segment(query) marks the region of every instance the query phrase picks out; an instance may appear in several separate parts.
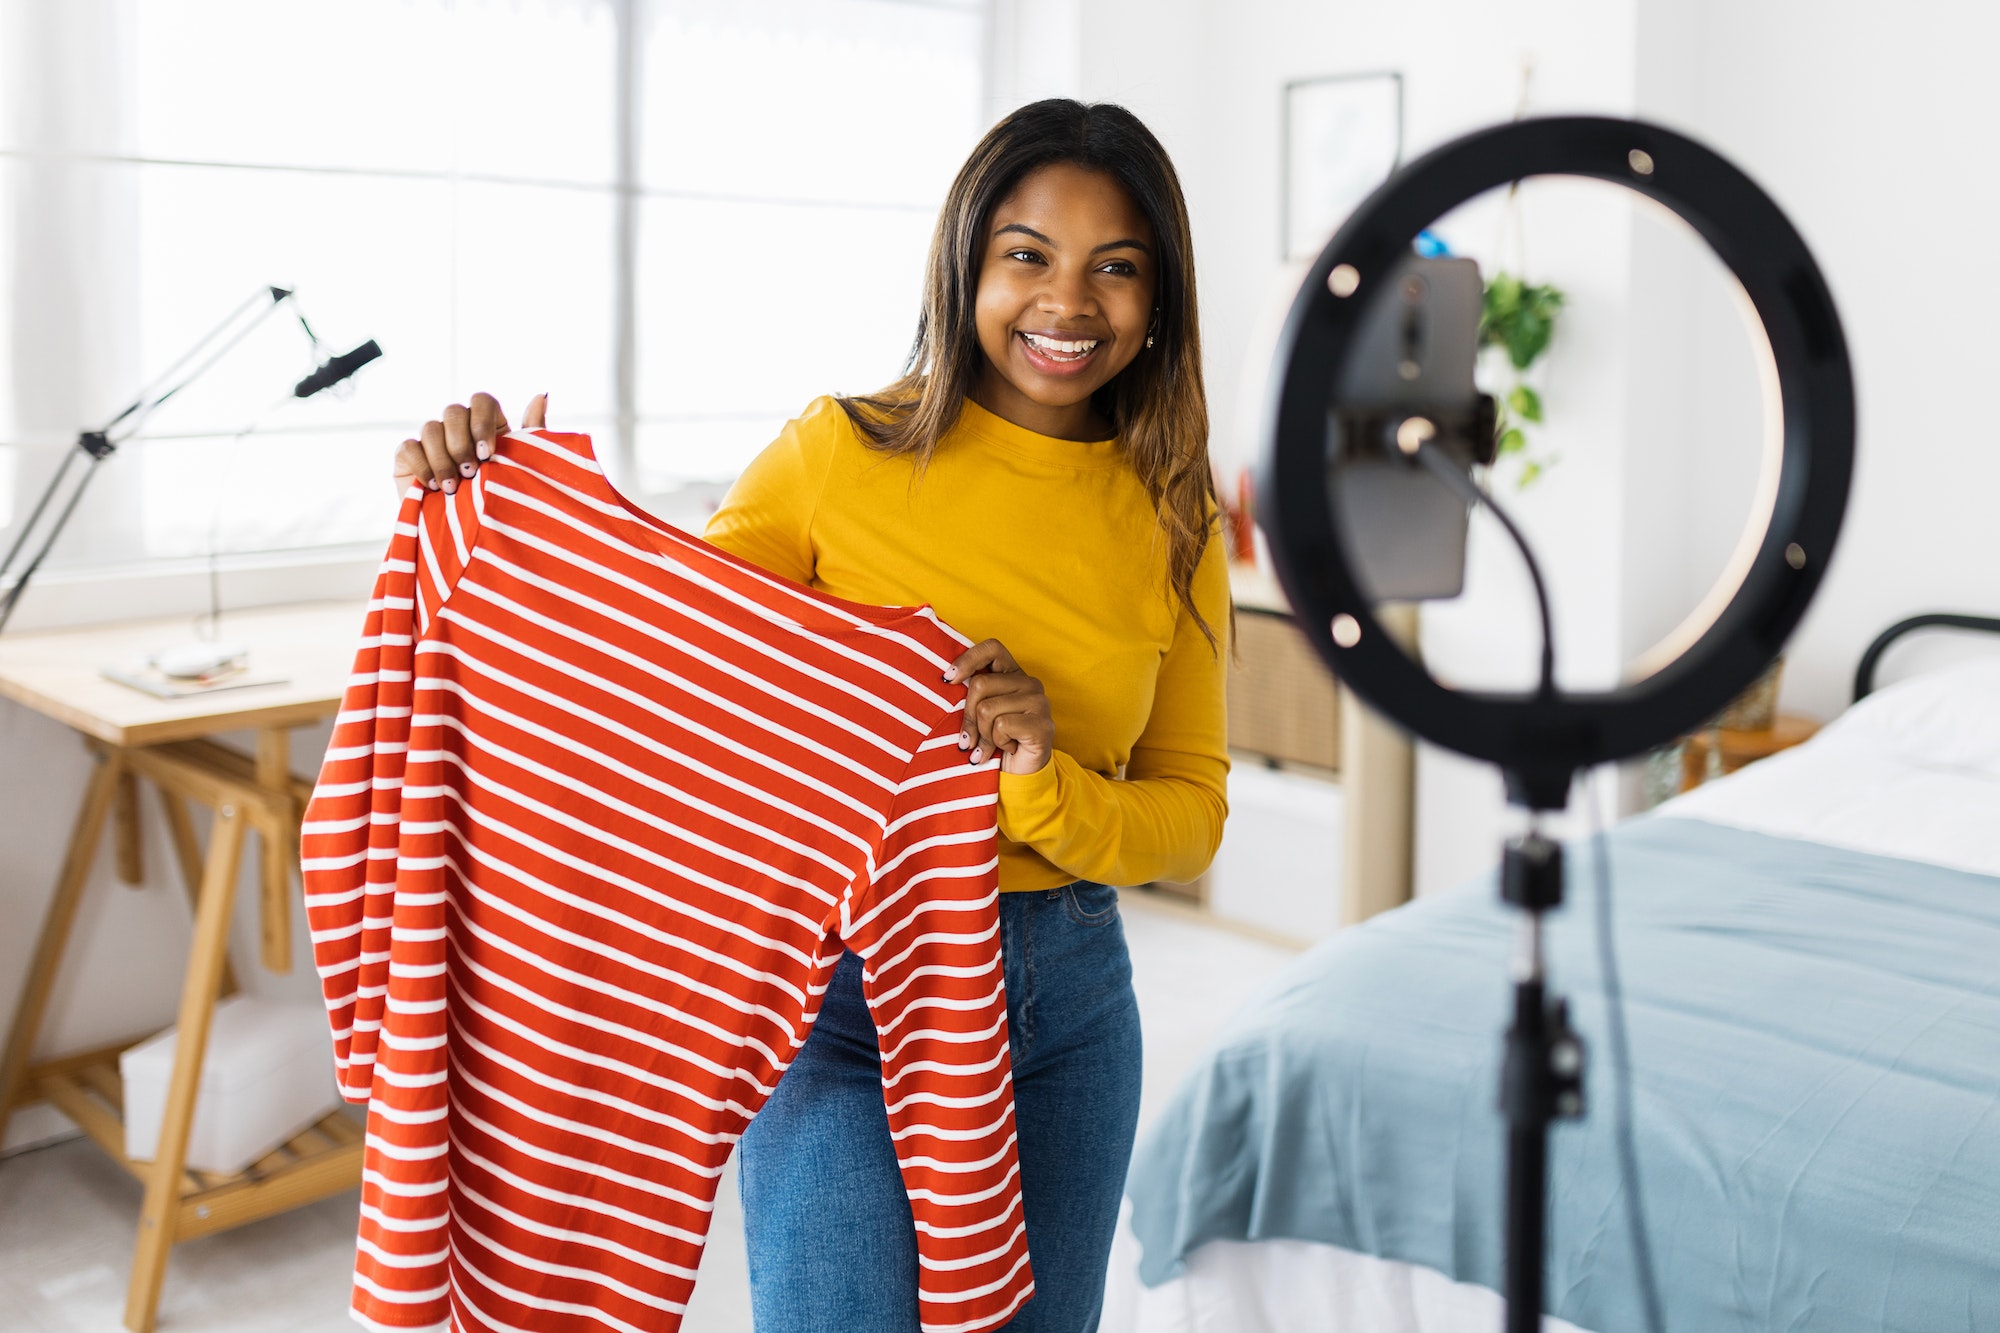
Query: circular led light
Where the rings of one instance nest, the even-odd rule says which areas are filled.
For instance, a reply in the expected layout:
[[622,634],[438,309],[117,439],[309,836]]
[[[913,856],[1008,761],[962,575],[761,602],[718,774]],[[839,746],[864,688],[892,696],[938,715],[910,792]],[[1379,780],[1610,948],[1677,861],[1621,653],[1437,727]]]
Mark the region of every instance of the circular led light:
[[[1515,801],[1542,809],[1563,805],[1572,774],[1585,767],[1642,753],[1701,724],[1759,676],[1796,626],[1826,569],[1841,524],[1852,471],[1855,416],[1851,370],[1842,328],[1822,275],[1798,233],[1768,195],[1738,169],[1699,143],[1655,125],[1608,118],[1566,117],[1513,122],[1450,142],[1402,168],[1360,206],[1325,248],[1299,289],[1280,338],[1270,388],[1259,516],[1300,626],[1346,685],[1399,725],[1433,743],[1502,766]],[[1328,482],[1328,415],[1367,305],[1348,299],[1396,271],[1419,231],[1460,204],[1490,189],[1539,175],[1581,176],[1623,185],[1661,204],[1691,226],[1734,274],[1762,324],[1774,364],[1782,414],[1779,473],[1768,523],[1734,595],[1680,655],[1643,679],[1609,692],[1506,695],[1457,691],[1440,684],[1383,633],[1337,532]]]

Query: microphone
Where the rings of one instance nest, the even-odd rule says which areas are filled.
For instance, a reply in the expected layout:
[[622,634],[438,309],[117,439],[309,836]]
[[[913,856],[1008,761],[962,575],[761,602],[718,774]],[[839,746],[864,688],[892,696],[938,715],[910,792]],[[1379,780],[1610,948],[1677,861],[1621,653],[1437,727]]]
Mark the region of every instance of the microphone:
[[295,397],[303,399],[312,396],[349,378],[361,367],[383,355],[376,340],[371,339],[347,353],[333,357],[296,384],[294,392]]

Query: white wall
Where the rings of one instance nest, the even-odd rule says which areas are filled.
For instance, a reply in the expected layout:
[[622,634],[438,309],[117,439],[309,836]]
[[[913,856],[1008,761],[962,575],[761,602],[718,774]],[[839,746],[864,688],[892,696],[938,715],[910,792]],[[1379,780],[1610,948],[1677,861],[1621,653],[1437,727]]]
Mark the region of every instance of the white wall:
[[[2000,485],[2000,457],[1971,400],[2000,355],[1995,295],[2000,289],[2000,256],[1984,233],[2000,208],[2000,182],[1988,168],[1990,128],[2000,122],[2000,85],[1990,65],[2000,42],[2000,11],[1968,0],[1924,0],[1897,6],[1776,0],[1747,5],[1708,0],[1651,1],[1663,47],[1681,46],[1686,71],[1673,79],[1648,73],[1654,51],[1642,40],[1642,110],[1704,138],[1747,170],[1777,199],[1803,233],[1829,279],[1855,363],[1860,415],[1858,463],[1846,527],[1827,582],[1789,649],[1784,704],[1824,717],[1844,706],[1856,658],[1874,634],[1893,620],[1924,609],[2000,613],[2000,527],[1992,513]],[[1905,667],[1952,651],[1936,640],[1893,658]]]
[[1048,97],[1075,95],[1082,51],[1081,0],[991,0],[988,11],[984,106],[986,123],[992,123],[1016,107]]

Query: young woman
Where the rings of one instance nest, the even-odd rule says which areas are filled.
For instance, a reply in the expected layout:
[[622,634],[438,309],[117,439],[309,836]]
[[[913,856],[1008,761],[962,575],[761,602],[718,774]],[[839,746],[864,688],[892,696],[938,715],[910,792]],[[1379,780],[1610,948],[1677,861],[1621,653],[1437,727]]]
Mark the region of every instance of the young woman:
[[[947,673],[969,684],[963,747],[975,763],[1000,754],[1000,906],[1023,1206],[1036,1292],[1007,1327],[1025,1333],[1085,1333],[1095,1327],[1140,1102],[1140,1030],[1114,885],[1194,879],[1216,851],[1225,814],[1224,684],[1229,606],[1223,551],[1215,536],[1189,225],[1177,178],[1160,143],[1124,108],[1052,99],[1019,109],[988,132],[952,184],[933,237],[916,340],[905,376],[874,395],[816,400],[747,468],[708,525],[705,538],[742,558],[845,599],[885,604],[930,603],[945,622],[979,641]],[[741,1142],[740,1166],[756,1327],[774,1333],[917,1333],[918,1254],[883,1102],[877,1043],[854,954],[839,962],[810,1038]],[[449,491],[473,472],[507,424],[492,398],[480,394],[402,445],[397,472]],[[535,400],[526,424],[543,425],[544,399]]]

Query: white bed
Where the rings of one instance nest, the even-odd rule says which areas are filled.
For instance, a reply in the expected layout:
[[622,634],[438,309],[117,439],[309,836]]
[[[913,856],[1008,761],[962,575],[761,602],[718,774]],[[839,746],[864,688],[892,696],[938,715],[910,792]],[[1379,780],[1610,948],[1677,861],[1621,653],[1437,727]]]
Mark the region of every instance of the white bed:
[[[1695,819],[1756,832],[2000,877],[2000,660],[1979,660],[1907,680],[1863,699],[1808,743],[1675,799],[1655,811],[1655,817]],[[1488,1333],[1502,1323],[1502,1299],[1486,1287],[1455,1282],[1438,1272],[1329,1245],[1297,1240],[1211,1241],[1186,1254],[1182,1274],[1150,1289],[1138,1281],[1140,1247],[1128,1225],[1114,1247],[1102,1328],[1105,1333]],[[1549,1333],[1580,1333],[1574,1326],[1552,1317],[1544,1322]]]

